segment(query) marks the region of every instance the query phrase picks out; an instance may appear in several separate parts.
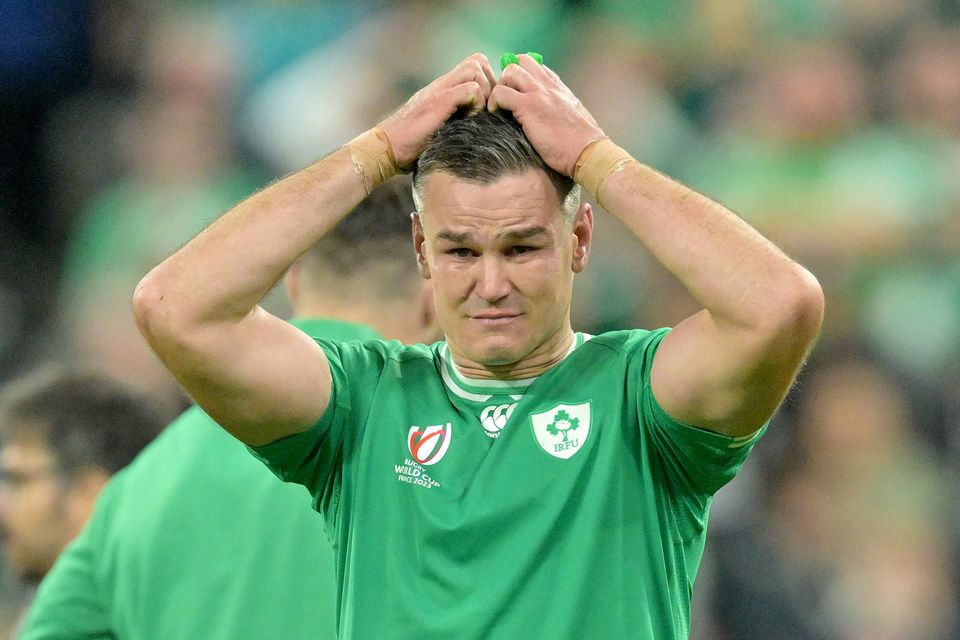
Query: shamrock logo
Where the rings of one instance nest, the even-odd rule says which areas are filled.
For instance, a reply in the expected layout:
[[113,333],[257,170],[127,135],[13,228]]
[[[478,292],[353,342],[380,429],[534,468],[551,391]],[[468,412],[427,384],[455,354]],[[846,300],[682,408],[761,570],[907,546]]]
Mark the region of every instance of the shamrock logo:
[[546,430],[552,435],[562,434],[563,438],[563,442],[567,442],[569,438],[568,433],[571,430],[576,430],[579,426],[579,418],[571,418],[566,410],[559,410],[553,417],[553,422],[546,426]]

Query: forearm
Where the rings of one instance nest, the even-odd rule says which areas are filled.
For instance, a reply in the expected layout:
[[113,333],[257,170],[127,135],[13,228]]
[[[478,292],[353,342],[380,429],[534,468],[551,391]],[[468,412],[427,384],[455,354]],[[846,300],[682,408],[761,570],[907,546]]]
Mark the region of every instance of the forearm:
[[603,206],[629,228],[666,268],[671,271],[718,323],[749,329],[782,324],[784,314],[801,312],[812,290],[818,291],[815,281],[805,269],[793,261],[737,216],[721,205],[623,154],[619,160],[612,142],[603,141],[588,149],[577,175]]

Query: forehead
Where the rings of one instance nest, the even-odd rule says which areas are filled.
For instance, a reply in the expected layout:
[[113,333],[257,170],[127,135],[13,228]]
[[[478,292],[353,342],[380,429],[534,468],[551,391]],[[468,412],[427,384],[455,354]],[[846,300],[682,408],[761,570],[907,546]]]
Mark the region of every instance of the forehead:
[[424,226],[432,235],[444,230],[453,232],[476,231],[496,233],[526,226],[559,227],[563,220],[563,213],[556,189],[544,172],[532,169],[525,172],[506,175],[491,183],[483,184],[470,181],[442,172],[433,173],[425,179],[423,188],[422,215]]

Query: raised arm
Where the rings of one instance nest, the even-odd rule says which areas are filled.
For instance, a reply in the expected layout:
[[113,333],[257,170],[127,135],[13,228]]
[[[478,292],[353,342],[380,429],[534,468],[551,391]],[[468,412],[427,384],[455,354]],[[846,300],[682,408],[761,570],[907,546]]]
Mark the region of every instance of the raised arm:
[[138,326],[155,352],[198,404],[231,433],[248,444],[261,445],[308,428],[324,414],[332,391],[329,367],[323,351],[304,334],[257,306],[295,260],[329,231],[379,183],[415,161],[429,136],[460,107],[483,108],[495,79],[486,57],[476,53],[417,93],[385,121],[327,157],[269,187],[236,206],[148,274],[139,284],[133,301]]
[[683,422],[736,437],[755,431],[769,418],[786,395],[818,333],[822,321],[824,304],[821,288],[814,277],[729,210],[633,159],[606,137],[600,127],[554,72],[521,55],[521,65],[508,66],[488,102],[488,107],[510,109],[546,163],[577,180],[607,210],[627,226],[704,308],[675,327],[662,343],[653,363],[651,386],[655,397],[670,415]]

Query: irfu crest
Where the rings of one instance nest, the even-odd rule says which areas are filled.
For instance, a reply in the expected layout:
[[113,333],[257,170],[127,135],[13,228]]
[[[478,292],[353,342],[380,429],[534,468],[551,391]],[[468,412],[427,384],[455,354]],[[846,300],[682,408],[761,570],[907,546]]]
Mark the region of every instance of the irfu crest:
[[577,429],[579,425],[579,418],[571,418],[569,414],[565,410],[561,410],[553,417],[553,422],[546,426],[547,431],[553,435],[560,433],[563,435],[563,442],[569,442],[568,431]]
[[560,404],[548,411],[531,415],[531,423],[534,434],[538,443],[544,451],[557,458],[568,459],[581,449],[589,436],[590,428],[590,402],[575,405]]

